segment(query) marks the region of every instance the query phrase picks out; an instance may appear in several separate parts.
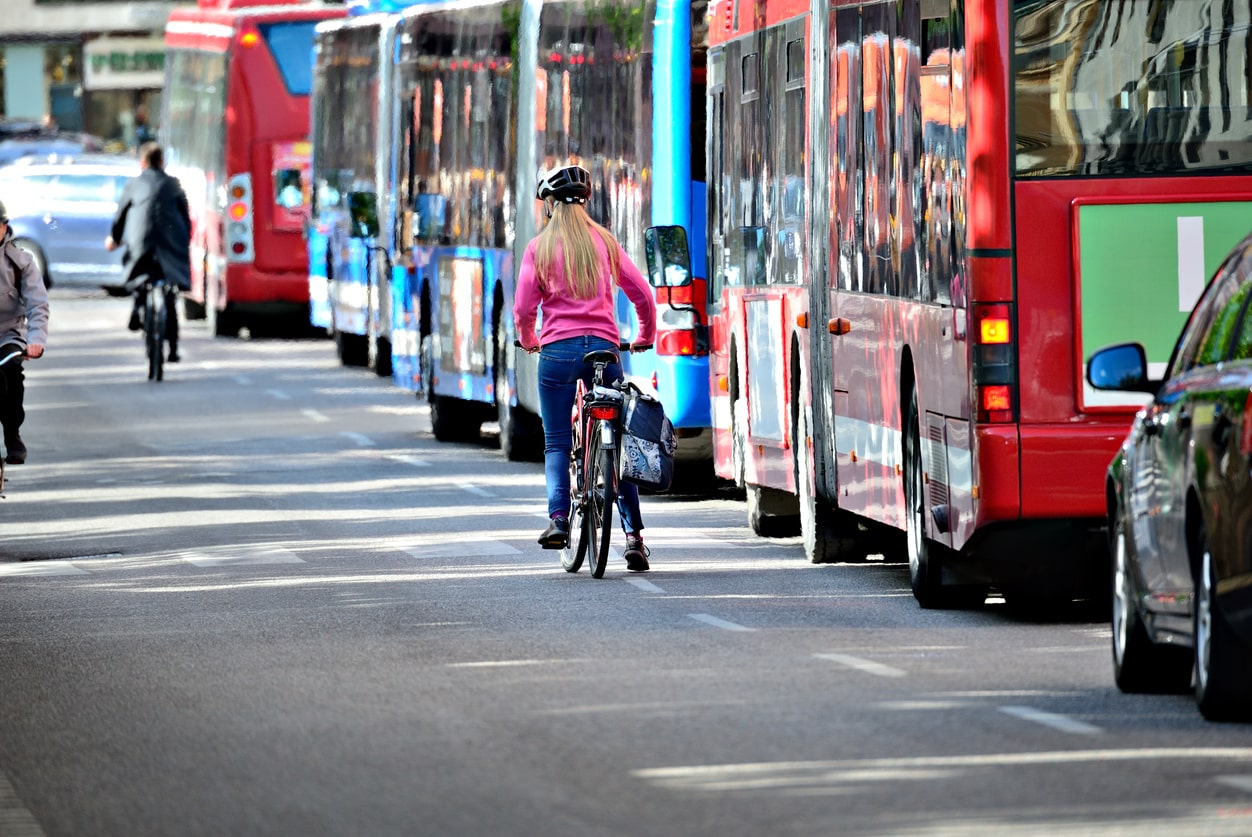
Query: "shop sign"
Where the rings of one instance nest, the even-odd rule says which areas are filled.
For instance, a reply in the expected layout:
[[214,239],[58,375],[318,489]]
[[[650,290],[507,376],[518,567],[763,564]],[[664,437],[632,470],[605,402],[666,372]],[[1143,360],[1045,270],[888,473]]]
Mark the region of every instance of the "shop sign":
[[161,38],[102,38],[84,42],[84,88],[90,90],[160,88],[164,81],[165,47]]

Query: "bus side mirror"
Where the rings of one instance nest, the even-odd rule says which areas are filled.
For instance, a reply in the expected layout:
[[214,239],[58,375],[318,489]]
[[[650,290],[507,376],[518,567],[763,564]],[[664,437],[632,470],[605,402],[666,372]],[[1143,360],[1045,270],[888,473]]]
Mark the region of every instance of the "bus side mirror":
[[379,233],[379,223],[377,213],[377,196],[369,192],[349,192],[348,197],[348,206],[353,238],[376,238]]
[[686,232],[683,226],[651,226],[645,230],[645,248],[650,284],[654,287],[677,287],[692,284],[691,263]]

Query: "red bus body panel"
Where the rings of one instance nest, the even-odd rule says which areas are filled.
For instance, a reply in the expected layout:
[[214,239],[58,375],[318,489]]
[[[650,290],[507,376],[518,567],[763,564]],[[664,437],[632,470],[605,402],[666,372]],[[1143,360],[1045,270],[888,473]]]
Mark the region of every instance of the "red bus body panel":
[[[200,196],[188,188],[193,218],[193,272],[191,299],[222,311],[228,305],[264,312],[308,305],[308,257],[301,224],[269,198],[275,193],[273,178],[276,147],[309,142],[309,96],[288,93],[272,54],[261,39],[255,39],[258,25],[281,22],[316,21],[346,16],[345,7],[315,3],[228,2],[175,8],[169,16],[165,40],[168,51],[187,50],[225,56],[227,73],[222,156],[224,172],[202,172],[209,184]],[[225,221],[213,196],[230,177],[240,174],[251,175],[254,253],[251,261],[228,261],[223,237]]]

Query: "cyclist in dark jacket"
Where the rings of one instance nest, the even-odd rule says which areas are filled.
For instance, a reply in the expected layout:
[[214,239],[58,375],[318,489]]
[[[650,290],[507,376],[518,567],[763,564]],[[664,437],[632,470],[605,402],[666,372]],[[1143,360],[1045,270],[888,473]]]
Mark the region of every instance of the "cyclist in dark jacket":
[[124,187],[113,221],[111,234],[105,241],[106,249],[111,250],[120,245],[125,247],[123,261],[127,268],[125,287],[136,295],[129,325],[132,330],[141,330],[140,312],[142,308],[145,281],[164,277],[167,289],[167,337],[169,344],[169,362],[178,362],[178,320],[175,308],[175,288],[185,291],[190,289],[190,220],[188,200],[178,180],[164,172],[163,150],[157,143],[148,143],[140,148],[139,156],[142,172]]
[[[46,342],[49,311],[47,291],[44,280],[31,255],[14,244],[5,206],[0,202],[0,317],[0,359],[15,351],[22,351],[25,358],[34,359],[42,356]],[[0,375],[4,382],[3,396],[0,400],[0,424],[2,424],[7,463],[20,464],[26,462],[27,450],[19,432],[25,418],[23,358],[16,358],[0,367]]]

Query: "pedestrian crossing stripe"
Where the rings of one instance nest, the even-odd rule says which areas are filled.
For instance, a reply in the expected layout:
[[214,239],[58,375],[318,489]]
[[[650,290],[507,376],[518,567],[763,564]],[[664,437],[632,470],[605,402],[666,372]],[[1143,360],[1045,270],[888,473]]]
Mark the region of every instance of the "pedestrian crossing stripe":
[[179,553],[177,557],[199,567],[306,563],[290,550],[280,547],[261,547],[241,550],[237,547],[228,550],[211,553],[198,551]]

